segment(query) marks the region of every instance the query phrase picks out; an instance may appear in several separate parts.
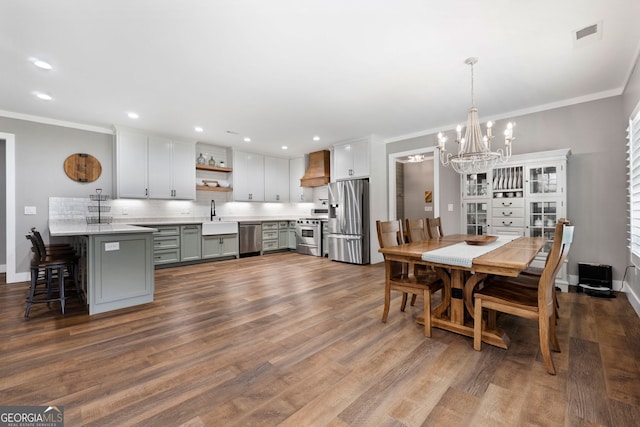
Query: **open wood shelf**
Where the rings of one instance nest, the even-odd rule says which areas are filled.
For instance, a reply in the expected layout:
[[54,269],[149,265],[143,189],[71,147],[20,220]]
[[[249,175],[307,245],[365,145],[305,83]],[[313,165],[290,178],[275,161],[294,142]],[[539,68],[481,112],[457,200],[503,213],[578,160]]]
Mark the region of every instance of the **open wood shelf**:
[[196,185],[196,190],[201,191],[205,191],[224,192],[229,192],[233,191],[231,187],[225,187],[227,188],[221,187],[214,187],[206,186]]
[[224,167],[212,166],[208,165],[196,164],[196,170],[203,170],[217,172],[232,172],[232,168]]

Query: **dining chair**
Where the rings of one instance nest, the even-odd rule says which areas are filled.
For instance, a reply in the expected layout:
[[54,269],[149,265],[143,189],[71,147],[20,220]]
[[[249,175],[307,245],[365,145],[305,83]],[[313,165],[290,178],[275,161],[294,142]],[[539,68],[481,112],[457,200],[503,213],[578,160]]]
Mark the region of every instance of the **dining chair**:
[[[544,267],[528,267],[516,277],[511,277],[501,276],[498,280],[508,286],[517,285],[533,288],[537,288],[539,280],[544,270]],[[553,288],[554,310],[554,315],[556,319],[559,319],[559,305],[557,297],[557,293],[555,284],[556,276],[553,279],[554,284]],[[544,266],[546,266],[554,250],[557,251],[561,242],[556,242],[554,241],[551,249],[547,255]],[[561,223],[567,226],[571,225],[569,221],[564,218],[560,218],[555,224]],[[562,264],[559,268],[562,268]]]
[[441,220],[440,216],[435,218],[426,218],[427,226],[427,231],[430,238],[436,238],[444,236],[442,228]]
[[426,220],[422,218],[416,219],[406,219],[406,234],[409,242],[414,242],[418,241],[427,240],[429,237],[427,230]]
[[492,329],[496,327],[496,312],[498,311],[538,321],[540,349],[548,374],[556,375],[556,371],[551,354],[551,350],[561,352],[556,334],[554,314],[554,302],[553,297],[554,279],[560,267],[568,254],[573,238],[574,226],[568,226],[559,221],[556,225],[554,235],[554,242],[561,242],[551,249],[550,257],[538,282],[537,289],[523,286],[509,286],[496,279],[485,284],[483,288],[474,293],[474,350],[481,350],[482,340],[483,309],[487,309],[488,313],[487,328]]
[[[408,293],[415,294],[422,292],[423,296],[424,314],[424,333],[426,337],[431,337],[431,294],[443,288],[443,284],[435,272],[427,272],[419,275],[411,274],[407,263],[389,260],[385,254],[385,298],[382,322],[386,323],[390,306],[391,292],[393,290],[402,292],[402,296],[401,311],[405,311]],[[380,247],[396,246],[403,243],[402,220],[382,221],[377,220],[376,223],[378,238]]]

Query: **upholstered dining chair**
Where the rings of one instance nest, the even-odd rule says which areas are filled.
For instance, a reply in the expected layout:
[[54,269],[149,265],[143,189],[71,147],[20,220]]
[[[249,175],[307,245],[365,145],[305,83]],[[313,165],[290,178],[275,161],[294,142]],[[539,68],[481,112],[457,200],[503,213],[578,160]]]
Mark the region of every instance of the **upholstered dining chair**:
[[560,351],[555,328],[553,290],[555,283],[554,279],[560,267],[566,258],[572,242],[574,228],[559,221],[556,225],[554,235],[554,244],[551,249],[548,261],[538,282],[537,289],[523,286],[510,286],[506,283],[500,283],[499,277],[487,282],[483,288],[474,293],[474,349],[480,350],[482,343],[482,315],[483,309],[488,309],[487,328],[495,328],[496,320],[496,311],[531,319],[538,320],[540,349],[548,374],[556,375],[556,371],[551,354],[551,350]]
[[[385,298],[382,322],[386,323],[390,306],[391,292],[393,290],[402,292],[402,296],[401,311],[405,311],[408,293],[415,294],[421,292],[423,295],[424,315],[425,319],[424,332],[425,336],[431,337],[431,294],[444,287],[441,281],[434,272],[430,272],[418,275],[410,274],[409,267],[407,263],[389,260],[385,254]],[[378,238],[380,247],[396,246],[403,243],[402,220],[382,221],[377,220],[376,223]]]
[[426,218],[427,224],[427,231],[430,238],[436,238],[444,236],[442,228],[441,220],[440,216],[435,218]]

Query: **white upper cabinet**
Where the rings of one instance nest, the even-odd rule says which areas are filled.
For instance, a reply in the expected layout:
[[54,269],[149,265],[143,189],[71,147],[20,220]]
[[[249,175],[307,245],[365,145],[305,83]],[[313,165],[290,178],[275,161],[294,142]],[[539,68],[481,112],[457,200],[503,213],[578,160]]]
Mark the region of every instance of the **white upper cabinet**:
[[195,171],[194,167],[195,151],[195,143],[173,141],[167,138],[126,131],[119,131],[117,135],[116,148],[116,181],[117,197],[126,198],[180,199],[189,200],[195,199]]
[[298,158],[290,159],[289,162],[290,201],[295,203],[306,202],[312,202],[313,190],[311,187],[301,187],[300,180],[305,174],[305,157],[300,157]]
[[233,183],[234,181],[233,196],[235,201],[265,201],[264,171],[264,156],[257,154],[238,151],[233,151]]
[[115,197],[124,198],[148,198],[147,149],[147,135],[141,133],[137,133],[125,131],[118,131],[116,138],[116,154],[115,165],[116,169],[114,186],[116,194]]
[[333,175],[335,180],[361,178],[365,178],[369,176],[369,139],[362,139],[334,146],[334,168]]
[[289,189],[290,185],[289,174],[289,160],[287,159],[271,157],[264,157],[264,181],[265,201],[270,202],[289,202]]

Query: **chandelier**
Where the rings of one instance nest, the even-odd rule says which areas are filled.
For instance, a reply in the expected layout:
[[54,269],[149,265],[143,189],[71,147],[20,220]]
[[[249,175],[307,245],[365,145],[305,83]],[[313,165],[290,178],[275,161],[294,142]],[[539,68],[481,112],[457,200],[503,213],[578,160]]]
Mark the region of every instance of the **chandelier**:
[[498,161],[504,163],[511,157],[511,143],[513,139],[513,124],[509,122],[504,132],[505,148],[491,151],[491,141],[494,137],[492,133],[493,122],[489,121],[486,125],[486,136],[483,136],[478,117],[478,110],[474,104],[474,80],[473,67],[477,62],[477,58],[469,58],[464,62],[471,66],[471,107],[468,112],[467,124],[464,138],[462,138],[462,128],[459,124],[456,129],[456,141],[458,145],[458,154],[446,153],[445,145],[447,138],[442,132],[438,133],[438,145],[441,163],[445,166],[451,165],[456,172],[463,174],[471,174],[487,172],[493,168]]

